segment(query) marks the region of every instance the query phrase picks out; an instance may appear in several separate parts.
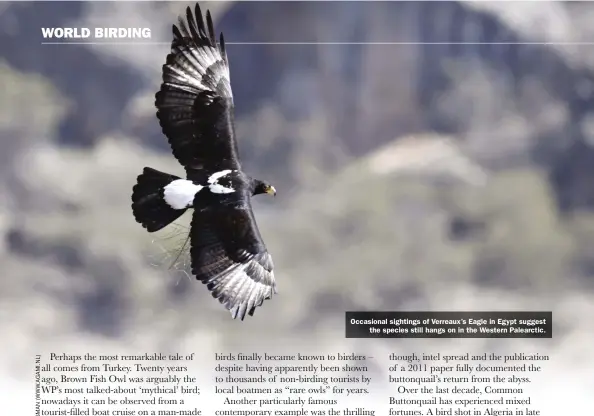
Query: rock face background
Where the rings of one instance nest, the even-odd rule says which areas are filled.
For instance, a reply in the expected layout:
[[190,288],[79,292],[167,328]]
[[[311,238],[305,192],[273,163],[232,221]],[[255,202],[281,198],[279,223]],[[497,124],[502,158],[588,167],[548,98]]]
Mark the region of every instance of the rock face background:
[[[175,272],[167,271],[185,223],[154,238],[133,221],[129,206],[131,188],[144,165],[181,174],[158,127],[153,101],[170,38],[170,25],[188,4],[180,2],[19,2],[0,5],[0,333],[3,337],[0,383],[15,389],[15,409],[31,395],[28,383],[18,390],[16,380],[28,382],[33,354],[47,351],[198,350],[205,355],[203,371],[210,369],[210,353],[293,343],[307,338],[301,348],[375,351],[453,346],[452,342],[353,342],[343,339],[344,310],[457,310],[533,309],[554,311],[556,338],[545,342],[457,342],[462,350],[545,350],[556,359],[556,371],[545,376],[549,384],[570,379],[576,389],[592,377],[586,347],[592,344],[594,301],[594,67],[594,5],[584,2],[505,2],[231,2],[206,4],[230,44],[228,48],[242,158],[250,174],[272,180],[280,193],[276,199],[259,198],[254,206],[263,236],[275,259],[280,295],[243,323],[233,322],[200,284],[183,275],[184,259]],[[41,26],[151,27],[155,44],[123,45],[41,45]],[[574,389],[576,410],[591,399]],[[549,410],[564,414],[569,409],[550,398]]]

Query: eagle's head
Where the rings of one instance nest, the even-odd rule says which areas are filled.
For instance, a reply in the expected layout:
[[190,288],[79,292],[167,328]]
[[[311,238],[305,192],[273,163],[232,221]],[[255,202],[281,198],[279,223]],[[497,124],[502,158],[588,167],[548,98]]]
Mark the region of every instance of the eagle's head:
[[252,193],[253,195],[264,194],[269,194],[275,196],[276,196],[276,189],[270,184],[266,182],[259,180],[256,179],[252,181]]

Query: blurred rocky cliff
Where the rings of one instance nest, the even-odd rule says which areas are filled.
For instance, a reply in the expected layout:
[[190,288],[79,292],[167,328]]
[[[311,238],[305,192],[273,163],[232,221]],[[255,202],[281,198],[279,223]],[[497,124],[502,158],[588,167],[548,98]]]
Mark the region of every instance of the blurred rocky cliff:
[[[0,7],[0,265],[0,333],[12,340],[4,357],[33,353],[39,342],[73,336],[104,340],[123,339],[147,348],[170,348],[193,334],[229,346],[249,335],[300,334],[341,337],[344,309],[559,309],[557,324],[568,326],[574,314],[591,314],[594,267],[594,46],[594,5],[587,2],[506,3],[462,2],[234,2],[201,4],[214,12],[217,31],[223,31],[228,42],[240,148],[245,167],[252,175],[272,180],[280,194],[275,200],[257,199],[255,209],[263,236],[275,260],[280,294],[244,323],[235,323],[196,281],[166,269],[180,238],[170,230],[154,238],[134,222],[129,206],[131,188],[144,165],[181,174],[159,129],[153,104],[172,24],[186,6],[180,2],[69,2],[4,2]],[[40,26],[151,26],[154,44],[124,45],[42,45]]]

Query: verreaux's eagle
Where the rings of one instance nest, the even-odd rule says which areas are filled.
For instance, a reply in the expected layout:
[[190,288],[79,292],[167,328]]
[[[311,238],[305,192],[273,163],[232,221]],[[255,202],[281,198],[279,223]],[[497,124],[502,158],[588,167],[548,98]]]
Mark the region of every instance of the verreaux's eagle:
[[135,219],[150,232],[158,231],[179,218],[186,210],[193,208],[190,232],[191,271],[231,313],[233,318],[245,319],[246,314],[253,315],[256,308],[277,292],[272,259],[262,239],[252,211],[251,196],[259,194],[276,194],[275,188],[268,183],[252,178],[243,172],[239,161],[234,126],[234,109],[228,62],[222,32],[217,45],[211,14],[207,11],[205,24],[198,3],[194,15],[188,6],[186,13],[187,24],[180,15],[178,26],[173,25],[173,42],[162,71],[162,84],[156,95],[157,116],[164,134],[168,139],[174,156],[186,170],[186,180],[145,166],[132,190],[132,209]]

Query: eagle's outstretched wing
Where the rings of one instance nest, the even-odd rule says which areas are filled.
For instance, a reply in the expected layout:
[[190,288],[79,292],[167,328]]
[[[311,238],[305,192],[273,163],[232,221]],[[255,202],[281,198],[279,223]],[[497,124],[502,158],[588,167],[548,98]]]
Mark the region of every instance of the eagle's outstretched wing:
[[174,155],[187,170],[196,169],[205,169],[213,171],[240,168],[234,129],[234,109],[228,63],[223,35],[220,35],[220,42],[217,46],[213,24],[210,12],[206,13],[206,27],[198,3],[195,8],[195,19],[190,8],[186,10],[187,23],[180,17],[178,26],[173,25],[173,39],[170,53],[163,68],[161,89],[156,94],[157,115],[163,132],[167,137]]
[[262,240],[249,203],[239,207],[217,207],[217,209],[196,210],[193,215],[191,227],[191,247],[190,251],[192,267],[192,272],[211,292],[231,313],[233,318],[245,319],[246,314],[253,315],[257,306],[261,306],[266,299],[270,299],[277,292],[272,259]]

